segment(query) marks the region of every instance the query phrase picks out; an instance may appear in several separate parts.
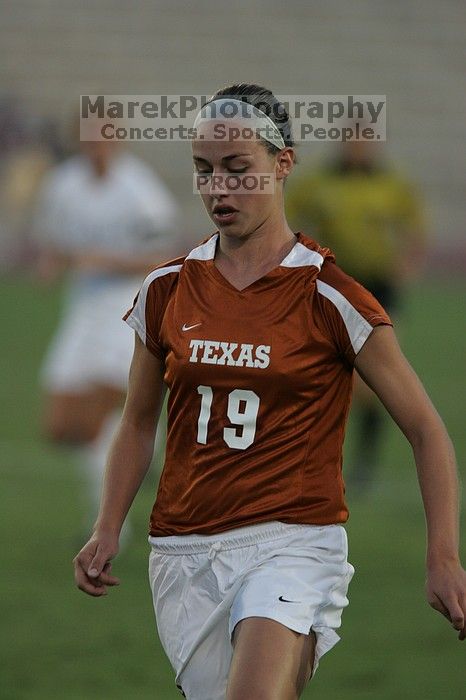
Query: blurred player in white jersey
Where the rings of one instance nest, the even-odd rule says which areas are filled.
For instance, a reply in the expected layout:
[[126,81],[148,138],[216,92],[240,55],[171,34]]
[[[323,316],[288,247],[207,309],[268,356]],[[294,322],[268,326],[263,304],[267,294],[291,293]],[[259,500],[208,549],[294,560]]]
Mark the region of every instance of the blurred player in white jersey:
[[80,461],[86,468],[91,489],[90,507],[94,518],[107,451],[126,391],[127,370],[134,347],[120,320],[130,298],[135,295],[146,272],[170,255],[179,253],[182,243],[175,236],[177,205],[167,188],[147,165],[115,143],[89,141],[80,143],[80,152],[52,170],[46,180],[39,199],[35,230],[40,250],[38,264],[41,277],[50,280],[63,273],[69,275],[62,320],[45,359],[41,379],[45,391],[44,432],[51,441],[80,447]]

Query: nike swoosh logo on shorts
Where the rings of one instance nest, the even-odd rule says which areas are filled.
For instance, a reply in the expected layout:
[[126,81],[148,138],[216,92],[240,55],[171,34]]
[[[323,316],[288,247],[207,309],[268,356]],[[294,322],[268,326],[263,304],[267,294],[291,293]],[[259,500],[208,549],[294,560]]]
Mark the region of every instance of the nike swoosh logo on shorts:
[[182,329],[182,331],[187,331],[202,325],[202,323],[195,323],[197,324],[189,325],[183,324]]
[[283,602],[292,603],[300,603],[300,601],[294,601],[283,598],[283,596],[280,596],[279,599],[279,601]]

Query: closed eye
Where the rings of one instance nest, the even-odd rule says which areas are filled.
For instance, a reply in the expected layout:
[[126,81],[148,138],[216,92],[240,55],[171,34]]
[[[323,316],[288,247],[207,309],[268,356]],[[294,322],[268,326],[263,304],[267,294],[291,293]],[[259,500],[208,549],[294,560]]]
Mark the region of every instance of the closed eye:
[[[234,174],[240,174],[246,172],[248,168],[248,166],[247,166],[240,169],[234,169],[230,168],[229,167],[228,172]],[[212,175],[214,171],[208,170],[204,170],[196,169],[196,174],[203,175]]]

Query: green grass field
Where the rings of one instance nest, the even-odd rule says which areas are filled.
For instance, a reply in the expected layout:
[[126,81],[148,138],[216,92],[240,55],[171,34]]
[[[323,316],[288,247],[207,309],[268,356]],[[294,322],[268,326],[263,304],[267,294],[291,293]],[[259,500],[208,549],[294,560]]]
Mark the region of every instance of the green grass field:
[[[146,522],[157,480],[157,468],[152,470],[133,507],[134,539],[113,566],[123,584],[104,599],[90,599],[74,588],[71,563],[80,540],[83,486],[70,454],[44,445],[38,436],[39,401],[36,378],[40,360],[57,319],[60,289],[40,289],[24,278],[0,283],[3,326],[1,426],[0,442],[2,479],[1,500],[1,648],[0,699],[5,700],[88,700],[175,699],[180,697],[174,686],[172,672],[158,644],[146,574],[147,562]],[[350,588],[350,606],[344,613],[340,644],[325,657],[305,697],[326,700],[454,700],[465,698],[466,642],[461,644],[447,622],[427,606],[424,597],[424,519],[410,451],[399,431],[387,420],[387,431],[374,494],[362,503],[349,492],[352,514],[348,524],[351,560],[357,571]],[[400,335],[406,353],[423,380],[444,419],[456,445],[460,464],[464,464],[466,445],[464,414],[466,340],[464,332],[464,282],[426,282],[410,293]],[[466,555],[466,540],[463,536],[462,551]]]

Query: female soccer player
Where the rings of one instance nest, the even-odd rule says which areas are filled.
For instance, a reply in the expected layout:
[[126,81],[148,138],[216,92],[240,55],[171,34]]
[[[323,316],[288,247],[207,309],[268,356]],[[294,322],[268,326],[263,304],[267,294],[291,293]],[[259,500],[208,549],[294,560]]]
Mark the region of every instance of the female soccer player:
[[72,445],[89,484],[89,517],[85,518],[87,527],[95,520],[106,458],[114,430],[119,422],[127,384],[128,367],[132,352],[132,343],[118,317],[126,309],[128,296],[135,293],[151,267],[182,250],[167,234],[176,227],[177,205],[159,177],[141,161],[123,150],[113,142],[89,141],[80,143],[80,152],[52,170],[47,177],[40,196],[35,227],[39,252],[38,267],[43,278],[49,280],[63,273],[67,275],[66,298],[61,323],[48,351],[41,377],[44,393],[44,435],[55,443]]
[[367,291],[338,268],[330,251],[289,228],[283,210],[283,187],[295,161],[289,119],[269,90],[245,84],[218,91],[197,117],[193,154],[205,207],[219,230],[187,256],[159,267],[147,277],[126,320],[137,333],[125,411],[109,457],[100,511],[93,535],[74,560],[78,588],[97,597],[119,582],[110,572],[122,523],[151,460],[156,425],[166,385],[169,389],[166,460],[150,522],[150,578],[160,639],[176,672],[177,685],[189,700],[297,699],[323,654],[335,644],[353,568],[347,561],[346,533],[342,525],[347,518],[341,467],[341,452],[354,367],[376,392],[413,446],[428,523],[427,590],[429,603],[448,618],[463,640],[465,636],[466,578],[458,556],[458,490],[453,451],[444,426],[398,346],[387,314]]

